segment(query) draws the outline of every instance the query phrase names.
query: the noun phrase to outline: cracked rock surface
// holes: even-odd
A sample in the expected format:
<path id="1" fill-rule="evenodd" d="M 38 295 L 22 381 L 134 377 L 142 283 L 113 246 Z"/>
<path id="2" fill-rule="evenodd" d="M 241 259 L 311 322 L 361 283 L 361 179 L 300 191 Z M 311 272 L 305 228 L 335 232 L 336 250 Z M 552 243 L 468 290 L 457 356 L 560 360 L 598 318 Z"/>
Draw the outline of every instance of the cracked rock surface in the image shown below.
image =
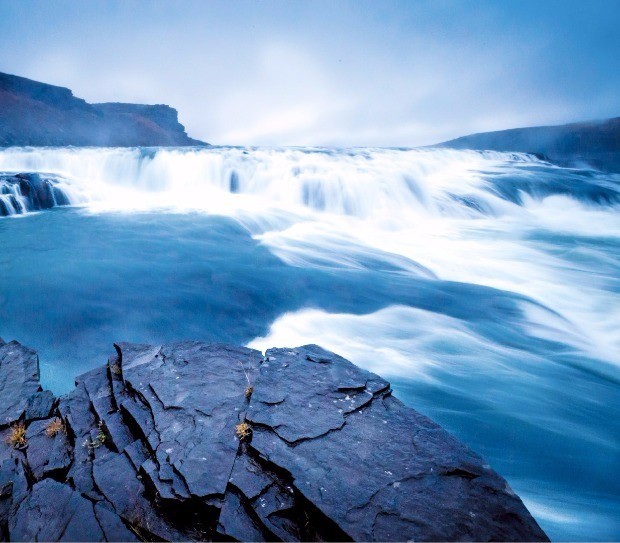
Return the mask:
<path id="1" fill-rule="evenodd" d="M 524 541 L 549 540 L 504 479 L 488 467 L 481 458 L 433 422 L 391 396 L 390 383 L 315 345 L 261 352 L 231 345 L 184 342 L 159 346 L 119 343 L 107 364 L 77 378 L 74 391 L 58 399 L 40 387 L 37 353 L 18 343 L 0 341 L 0 503 L 0 539 L 18 541 L 152 541 L 159 540 L 322 541 L 487 540 Z M 26 443 L 8 442 L 20 426 Z"/>

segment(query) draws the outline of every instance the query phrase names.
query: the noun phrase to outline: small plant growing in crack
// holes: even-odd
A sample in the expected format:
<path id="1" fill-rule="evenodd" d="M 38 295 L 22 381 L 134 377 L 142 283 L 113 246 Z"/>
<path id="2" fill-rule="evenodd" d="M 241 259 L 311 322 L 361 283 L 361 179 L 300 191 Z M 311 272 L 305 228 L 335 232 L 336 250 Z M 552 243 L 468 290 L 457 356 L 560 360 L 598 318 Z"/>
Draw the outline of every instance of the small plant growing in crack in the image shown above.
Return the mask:
<path id="1" fill-rule="evenodd" d="M 6 440 L 8 444 L 17 449 L 21 449 L 27 447 L 26 428 L 24 423 L 20 421 L 12 426 L 9 434 Z"/>
<path id="2" fill-rule="evenodd" d="M 98 431 L 96 436 L 94 440 L 90 440 L 87 438 L 84 443 L 85 446 L 88 446 L 88 448 L 94 449 L 99 447 L 105 443 L 108 437 L 105 430 L 105 426 L 103 421 L 100 421 L 98 425 Z"/>
<path id="3" fill-rule="evenodd" d="M 51 438 L 56 436 L 60 432 L 66 434 L 66 429 L 64 423 L 61 418 L 57 417 L 53 417 L 47 425 L 45 429 L 45 435 Z"/>
<path id="4" fill-rule="evenodd" d="M 248 372 L 245 368 L 243 362 L 239 361 L 243 371 L 248 385 L 245 389 L 244 394 L 245 398 L 249 399 L 253 392 L 253 386 L 250 379 Z"/>
<path id="5" fill-rule="evenodd" d="M 235 430 L 236 434 L 240 441 L 247 441 L 251 437 L 252 433 L 252 429 L 249 423 L 244 421 L 236 426 Z"/>

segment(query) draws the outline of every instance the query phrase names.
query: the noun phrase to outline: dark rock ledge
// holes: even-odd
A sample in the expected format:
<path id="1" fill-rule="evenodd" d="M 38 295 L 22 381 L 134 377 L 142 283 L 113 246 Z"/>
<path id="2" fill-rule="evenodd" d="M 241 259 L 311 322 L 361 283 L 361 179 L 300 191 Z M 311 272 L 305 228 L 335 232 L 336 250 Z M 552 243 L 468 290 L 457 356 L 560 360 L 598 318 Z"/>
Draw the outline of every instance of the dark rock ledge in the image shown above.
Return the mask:
<path id="1" fill-rule="evenodd" d="M 225 345 L 188 342 L 159 346 L 120 343 L 106 365 L 78 377 L 73 393 L 57 399 L 40 387 L 37 353 L 15 342 L 0 344 L 0 536 L 9 541 L 265 540 L 339 541 L 438 540 L 548 540 L 509 485 L 474 453 L 434 423 L 392 397 L 388 382 L 317 346 L 269 350 L 264 358 L 258 351 Z M 28 444 L 16 448 L 6 441 L 21 426 Z M 245 429 L 245 439 L 236 435 Z"/>
<path id="2" fill-rule="evenodd" d="M 10 174 L 0 172 L 0 217 L 19 214 L 23 214 L 28 212 L 53 208 L 53 207 L 70 205 L 69 197 L 57 184 L 57 180 L 52 177 L 44 177 L 36 173 L 24 173 Z"/>

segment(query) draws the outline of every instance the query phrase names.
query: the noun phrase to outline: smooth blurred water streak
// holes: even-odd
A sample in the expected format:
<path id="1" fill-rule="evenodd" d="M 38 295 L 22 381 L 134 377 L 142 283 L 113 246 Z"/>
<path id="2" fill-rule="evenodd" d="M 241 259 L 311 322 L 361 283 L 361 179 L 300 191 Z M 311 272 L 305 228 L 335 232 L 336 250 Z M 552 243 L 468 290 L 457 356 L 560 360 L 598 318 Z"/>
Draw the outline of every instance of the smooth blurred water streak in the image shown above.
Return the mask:
<path id="1" fill-rule="evenodd" d="M 55 175 L 75 207 L 0 219 L 0 336 L 21 341 L 40 351 L 43 383 L 59 394 L 71 389 L 74 376 L 103 362 L 114 341 L 164 342 L 188 338 L 249 344 L 261 348 L 317 342 L 392 380 L 397 395 L 465 440 L 507 478 L 554 540 L 618 540 L 620 497 L 620 422 L 620 176 L 555 167 L 528 155 L 437 150 L 336 149 L 9 149 L 0 151 L 0 171 L 35 171 Z"/>

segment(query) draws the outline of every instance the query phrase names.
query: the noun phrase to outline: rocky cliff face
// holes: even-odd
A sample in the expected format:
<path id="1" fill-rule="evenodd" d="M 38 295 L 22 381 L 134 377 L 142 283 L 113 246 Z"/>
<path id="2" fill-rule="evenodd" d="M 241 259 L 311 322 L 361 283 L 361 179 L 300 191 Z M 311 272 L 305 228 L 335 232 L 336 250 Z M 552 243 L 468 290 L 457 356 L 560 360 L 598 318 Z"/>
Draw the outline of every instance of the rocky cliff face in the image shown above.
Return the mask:
<path id="1" fill-rule="evenodd" d="M 547 158 L 563 165 L 583 166 L 585 164 L 604 170 L 620 173 L 620 117 L 612 119 L 553 126 L 522 128 L 475 134 L 459 138 L 440 144 L 441 146 L 459 149 L 490 150 L 513 152 L 523 152 L 543 155 Z"/>
<path id="2" fill-rule="evenodd" d="M 202 540 L 288 541 L 491 540 L 527 541 L 548 539 L 508 485 L 482 459 L 427 418 L 393 398 L 388 382 L 317 346 L 269 350 L 264 357 L 255 350 L 224 345 L 189 342 L 160 346 L 119 344 L 106 365 L 78 377 L 74 392 L 58 399 L 40 389 L 37 353 L 15 342 L 0 342 L 0 533 L 5 540 L 71 541 Z"/>
<path id="3" fill-rule="evenodd" d="M 144 105 L 115 103 L 91 104 L 73 96 L 71 90 L 0 72 L 0 146 L 173 146 L 206 145 L 202 142 L 188 137 L 183 126 L 178 121 L 177 111 L 166 105 Z"/>

